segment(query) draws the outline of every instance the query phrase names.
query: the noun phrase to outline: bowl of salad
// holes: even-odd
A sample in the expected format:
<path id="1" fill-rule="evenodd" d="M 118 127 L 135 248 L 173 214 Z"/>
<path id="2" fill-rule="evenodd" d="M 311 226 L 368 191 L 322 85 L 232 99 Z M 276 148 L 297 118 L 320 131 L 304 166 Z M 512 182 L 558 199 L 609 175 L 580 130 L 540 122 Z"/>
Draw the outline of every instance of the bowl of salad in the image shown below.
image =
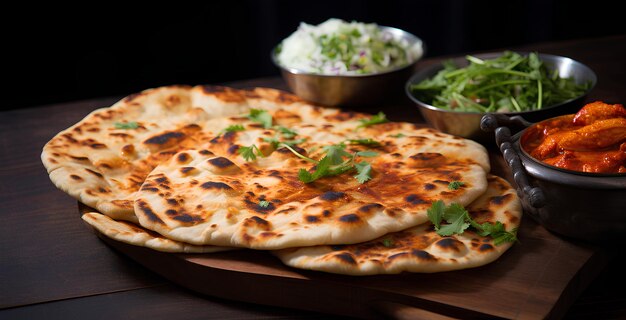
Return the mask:
<path id="1" fill-rule="evenodd" d="M 330 19 L 318 25 L 310 25 L 302 22 L 297 30 L 275 47 L 271 54 L 272 61 L 281 71 L 283 77 L 292 91 L 303 99 L 322 105 L 355 107 L 372 104 L 380 101 L 389 94 L 402 94 L 402 86 L 410 76 L 416 63 L 424 54 L 424 47 L 421 39 L 405 31 L 392 27 L 380 26 L 374 23 L 348 22 L 338 19 Z"/>
<path id="2" fill-rule="evenodd" d="M 583 64 L 567 57 L 531 52 L 519 52 L 505 51 L 499 52 L 470 55 L 449 60 L 422 70 L 411 77 L 405 86 L 405 91 L 409 98 L 416 103 L 422 115 L 431 126 L 445 132 L 487 143 L 493 141 L 493 134 L 480 131 L 480 120 L 486 113 L 500 113 L 510 116 L 518 115 L 529 121 L 534 122 L 564 114 L 575 113 L 582 105 L 587 95 L 593 88 L 598 80 L 592 69 Z"/>

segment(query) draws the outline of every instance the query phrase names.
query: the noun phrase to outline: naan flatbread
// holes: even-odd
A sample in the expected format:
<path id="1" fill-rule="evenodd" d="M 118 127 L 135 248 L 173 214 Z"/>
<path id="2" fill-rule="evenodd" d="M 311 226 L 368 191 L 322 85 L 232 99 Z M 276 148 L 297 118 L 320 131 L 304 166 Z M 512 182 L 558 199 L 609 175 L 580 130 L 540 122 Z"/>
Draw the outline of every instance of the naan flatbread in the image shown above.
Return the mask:
<path id="1" fill-rule="evenodd" d="M 296 268 L 351 275 L 395 274 L 402 272 L 418 272 L 429 273 L 456 270 L 481 266 L 493 261 L 502 255 L 513 244 L 507 243 L 495 245 L 490 237 L 482 237 L 472 231 L 466 231 L 462 234 L 445 237 L 440 236 L 435 232 L 431 223 L 426 223 L 406 230 L 389 234 L 368 242 L 350 245 L 322 246 L 284 249 L 272 252 L 287 265 Z M 520 202 L 514 189 L 504 180 L 495 176 L 490 176 L 487 191 L 471 204 L 466 207 L 473 219 L 480 223 L 501 221 L 508 232 L 519 226 L 522 212 Z"/>
<path id="2" fill-rule="evenodd" d="M 467 205 L 481 195 L 487 187 L 486 174 L 490 169 L 488 156 L 483 146 L 474 142 L 409 123 L 393 122 L 361 127 L 361 121 L 370 115 L 311 105 L 292 95 L 278 90 L 263 88 L 244 90 L 211 86 L 171 86 L 147 90 L 122 100 L 111 107 L 97 110 L 49 141 L 42 152 L 42 160 L 56 186 L 80 201 L 104 213 L 87 213 L 82 218 L 108 237 L 124 242 L 169 252 L 215 252 L 237 247 L 272 250 L 293 247 L 358 243 L 427 222 L 426 210 L 435 199 Z M 345 142 L 349 152 L 372 150 L 380 155 L 367 159 L 373 166 L 372 179 L 361 185 L 348 173 L 307 184 L 300 182 L 297 176 L 299 168 L 313 170 L 312 164 L 300 159 L 285 148 L 277 148 L 269 140 L 281 136 L 281 126 L 299 133 L 294 139 L 304 139 L 294 149 L 315 159 L 322 158 L 321 147 Z M 267 129 L 247 117 L 253 108 L 269 111 L 273 118 L 273 127 Z M 256 144 L 265 156 L 248 163 L 238 154 L 238 148 Z M 382 142 L 380 146 L 350 145 L 349 140 L 369 138 Z M 466 184 L 458 190 L 447 190 L 450 181 L 462 181 Z M 234 124 L 242 126 L 245 131 L 223 132 L 225 128 Z"/>
<path id="3" fill-rule="evenodd" d="M 382 144 L 376 147 L 349 144 L 348 151 L 353 152 L 370 149 L 380 153 L 375 158 L 367 158 L 373 169 L 373 179 L 361 185 L 350 173 L 324 178 L 306 185 L 298 179 L 299 168 L 311 169 L 312 165 L 284 148 L 275 149 L 266 139 L 280 135 L 275 129 L 251 129 L 251 124 L 246 131 L 231 132 L 212 140 L 207 149 L 181 152 L 152 171 L 136 195 L 135 210 L 141 225 L 172 239 L 198 245 L 211 245 L 269 249 L 326 244 L 343 244 L 367 241 L 387 233 L 404 229 L 423 223 L 427 220 L 426 211 L 433 201 L 440 199 L 448 203 L 469 204 L 487 189 L 486 172 L 489 165 L 485 149 L 478 144 L 406 123 L 388 123 L 360 129 L 359 115 L 343 113 L 317 119 L 300 120 L 300 125 L 291 124 L 290 128 L 299 134 L 293 139 L 307 139 L 297 147 L 301 153 L 316 149 L 309 156 L 315 159 L 321 158 L 321 147 L 352 139 L 374 138 Z M 254 143 L 266 156 L 249 163 L 236 150 Z M 466 184 L 458 190 L 448 190 L 448 184 L 453 181 L 462 181 Z M 281 125 L 284 118 L 279 115 L 284 109 L 272 110 L 276 124 Z M 402 132 L 403 136 L 397 137 L 393 132 Z M 268 201 L 267 206 L 261 206 L 260 201 Z M 296 116 L 303 111 L 291 110 Z M 307 110 L 300 105 L 299 110 Z"/>
<path id="4" fill-rule="evenodd" d="M 41 159 L 55 185 L 81 202 L 117 220 L 137 221 L 133 211 L 134 194 L 152 169 L 179 151 L 201 147 L 229 125 L 238 123 L 249 112 L 250 106 L 278 110 L 282 105 L 294 109 L 306 105 L 318 115 L 331 115 L 341 112 L 335 109 L 322 112 L 320 107 L 313 107 L 294 96 L 278 90 L 262 88 L 243 90 L 214 86 L 169 86 L 146 90 L 125 98 L 110 107 L 96 110 L 71 127 L 59 133 L 44 146 Z M 287 112 L 281 112 L 284 119 L 293 115 Z"/>
<path id="5" fill-rule="evenodd" d="M 114 240 L 137 246 L 141 246 L 163 252 L 186 253 L 209 253 L 233 250 L 233 248 L 212 246 L 198 246 L 184 243 L 168 239 L 154 232 L 145 229 L 127 221 L 116 221 L 102 214 L 95 212 L 88 212 L 82 215 L 82 219 L 101 233 Z"/>

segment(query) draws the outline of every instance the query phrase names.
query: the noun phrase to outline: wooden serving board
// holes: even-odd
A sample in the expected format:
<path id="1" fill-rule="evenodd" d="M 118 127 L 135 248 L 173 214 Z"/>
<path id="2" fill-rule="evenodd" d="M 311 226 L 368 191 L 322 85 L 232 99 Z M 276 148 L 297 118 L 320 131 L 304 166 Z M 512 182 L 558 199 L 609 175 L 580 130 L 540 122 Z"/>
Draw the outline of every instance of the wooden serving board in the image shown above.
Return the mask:
<path id="1" fill-rule="evenodd" d="M 608 262 L 608 255 L 604 250 L 563 239 L 547 231 L 529 218 L 524 217 L 518 234 L 520 241 L 493 263 L 478 268 L 431 274 L 404 274 L 355 277 L 294 269 L 284 265 L 266 251 L 244 250 L 207 254 L 178 254 L 164 253 L 115 241 L 99 233 L 100 238 L 117 250 L 168 279 L 183 286 L 204 294 L 228 299 L 363 318 L 387 317 L 413 319 L 484 318 L 525 319 L 560 318 L 579 295 Z M 507 177 L 507 171 L 497 151 L 491 151 L 492 172 Z M 80 204 L 80 212 L 92 210 Z"/>

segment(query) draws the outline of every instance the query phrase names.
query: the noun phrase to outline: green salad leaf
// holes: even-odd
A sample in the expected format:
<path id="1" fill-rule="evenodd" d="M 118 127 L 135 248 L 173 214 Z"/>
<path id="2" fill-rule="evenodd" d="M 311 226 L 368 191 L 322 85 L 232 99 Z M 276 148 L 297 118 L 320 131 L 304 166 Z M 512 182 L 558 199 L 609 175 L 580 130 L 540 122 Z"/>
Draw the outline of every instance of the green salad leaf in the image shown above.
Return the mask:
<path id="1" fill-rule="evenodd" d="M 550 70 L 536 52 L 525 56 L 506 50 L 501 56 L 493 59 L 482 59 L 472 56 L 465 56 L 469 64 L 461 69 L 450 61 L 444 62 L 444 68 L 434 76 L 410 87 L 412 94 L 417 98 L 436 107 L 448 110 L 467 112 L 516 112 L 536 110 L 578 97 L 588 90 L 591 86 L 591 82 L 577 84 L 573 78 L 561 78 L 557 70 Z"/>

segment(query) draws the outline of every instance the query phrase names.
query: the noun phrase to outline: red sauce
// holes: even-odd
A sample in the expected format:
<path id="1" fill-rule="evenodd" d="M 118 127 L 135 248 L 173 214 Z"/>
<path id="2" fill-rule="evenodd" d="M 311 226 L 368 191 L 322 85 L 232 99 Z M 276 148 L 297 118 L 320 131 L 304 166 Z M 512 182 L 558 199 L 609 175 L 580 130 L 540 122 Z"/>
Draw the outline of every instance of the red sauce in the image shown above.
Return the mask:
<path id="1" fill-rule="evenodd" d="M 578 113 L 554 118 L 541 122 L 531 127 L 525 132 L 520 141 L 523 149 L 533 157 L 548 164 L 562 168 L 577 171 L 595 173 L 626 173 L 626 109 L 620 104 L 611 105 L 601 102 L 594 102 L 584 106 Z"/>

